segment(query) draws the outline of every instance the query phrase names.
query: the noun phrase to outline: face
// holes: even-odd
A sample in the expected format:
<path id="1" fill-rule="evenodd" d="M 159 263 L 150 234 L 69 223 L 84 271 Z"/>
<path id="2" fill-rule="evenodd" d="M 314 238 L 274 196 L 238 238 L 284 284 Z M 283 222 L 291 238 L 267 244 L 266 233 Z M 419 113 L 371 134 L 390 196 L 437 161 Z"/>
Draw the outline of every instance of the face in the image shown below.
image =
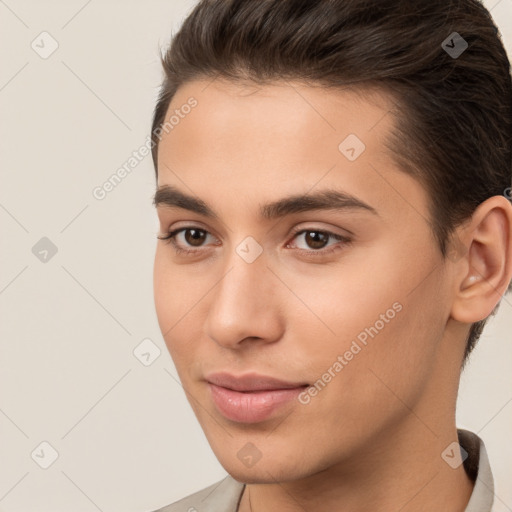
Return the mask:
<path id="1" fill-rule="evenodd" d="M 337 466 L 348 468 L 375 461 L 375 451 L 386 440 L 425 426 L 410 417 L 413 408 L 428 425 L 435 425 L 440 398 L 435 386 L 443 379 L 439 352 L 450 310 L 444 265 L 428 222 L 428 196 L 420 184 L 397 168 L 383 144 L 393 125 L 392 101 L 376 93 L 361 96 L 349 91 L 333 91 L 297 84 L 276 84 L 260 87 L 197 80 L 180 87 L 171 104 L 166 119 L 176 110 L 187 113 L 162 138 L 159 149 L 157 209 L 162 239 L 172 232 L 172 238 L 157 241 L 154 271 L 154 297 L 160 328 L 192 407 L 218 460 L 231 475 L 243 482 L 291 481 Z M 194 99 L 194 109 L 182 107 Z"/>

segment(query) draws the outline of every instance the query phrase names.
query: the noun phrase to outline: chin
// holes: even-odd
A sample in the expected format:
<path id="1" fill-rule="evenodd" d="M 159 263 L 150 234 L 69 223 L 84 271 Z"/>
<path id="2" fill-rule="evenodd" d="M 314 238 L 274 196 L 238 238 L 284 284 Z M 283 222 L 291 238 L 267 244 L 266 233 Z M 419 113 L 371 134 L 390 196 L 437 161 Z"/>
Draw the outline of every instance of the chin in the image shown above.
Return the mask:
<path id="1" fill-rule="evenodd" d="M 269 469 L 259 468 L 257 471 L 256 468 L 246 468 L 248 469 L 234 468 L 231 466 L 223 466 L 226 471 L 237 481 L 247 484 L 272 484 L 278 482 L 284 482 L 297 480 L 301 476 L 290 474 L 287 472 L 283 473 L 274 471 L 270 467 Z"/>
<path id="2" fill-rule="evenodd" d="M 294 481 L 308 476 L 315 471 L 308 472 L 303 462 L 299 463 L 295 460 L 289 460 L 285 455 L 281 460 L 277 459 L 271 460 L 262 458 L 252 466 L 247 466 L 236 457 L 227 456 L 223 457 L 216 454 L 220 463 L 227 472 L 236 480 L 248 484 L 259 484 Z"/>

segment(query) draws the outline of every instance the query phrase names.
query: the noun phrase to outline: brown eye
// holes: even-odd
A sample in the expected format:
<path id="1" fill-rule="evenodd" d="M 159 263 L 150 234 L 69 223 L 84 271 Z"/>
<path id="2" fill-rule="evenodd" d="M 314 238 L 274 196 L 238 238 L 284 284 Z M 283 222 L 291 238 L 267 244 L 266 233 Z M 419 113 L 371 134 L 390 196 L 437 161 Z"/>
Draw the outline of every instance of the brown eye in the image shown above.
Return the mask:
<path id="1" fill-rule="evenodd" d="M 293 235 L 293 239 L 296 239 L 293 245 L 300 254 L 313 257 L 321 257 L 334 252 L 351 243 L 350 239 L 344 236 L 327 231 L 318 229 L 304 229 L 296 231 Z M 337 241 L 339 243 L 329 243 Z M 286 247 L 290 247 L 289 243 Z"/>
<path id="2" fill-rule="evenodd" d="M 204 241 L 206 237 L 206 232 L 203 230 L 193 228 L 183 229 L 185 241 L 192 246 L 199 247 Z"/>
<path id="3" fill-rule="evenodd" d="M 305 240 L 308 245 L 309 246 L 314 249 L 322 249 L 327 243 L 330 236 L 329 234 L 319 231 L 305 231 Z"/>
<path id="4" fill-rule="evenodd" d="M 156 237 L 159 239 L 170 245 L 174 248 L 177 255 L 190 255 L 197 254 L 204 251 L 203 244 L 208 237 L 209 236 L 215 238 L 208 231 L 194 226 L 179 228 L 169 233 L 164 237 Z"/>

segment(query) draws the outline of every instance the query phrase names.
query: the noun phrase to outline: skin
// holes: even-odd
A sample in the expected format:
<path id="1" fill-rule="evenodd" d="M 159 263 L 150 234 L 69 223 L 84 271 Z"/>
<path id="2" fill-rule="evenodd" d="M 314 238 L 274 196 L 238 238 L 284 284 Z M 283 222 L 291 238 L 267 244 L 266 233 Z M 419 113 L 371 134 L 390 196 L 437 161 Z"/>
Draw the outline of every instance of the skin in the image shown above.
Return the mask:
<path id="1" fill-rule="evenodd" d="M 154 271 L 154 296 L 159 325 L 187 396 L 213 450 L 223 467 L 237 480 L 247 483 L 239 508 L 240 512 L 274 510 L 399 511 L 464 510 L 474 487 L 461 466 L 452 470 L 440 455 L 456 437 L 455 408 L 464 343 L 471 323 L 489 316 L 512 277 L 512 204 L 498 195 L 481 204 L 471 219 L 457 230 L 458 239 L 468 252 L 462 257 L 443 260 L 428 223 L 428 195 L 419 183 L 398 169 L 383 144 L 393 125 L 392 102 L 376 90 L 363 96 L 348 91 L 329 91 L 292 82 L 267 85 L 234 84 L 218 79 L 214 81 L 196 80 L 181 87 L 173 99 L 168 112 L 196 97 L 199 105 L 162 139 L 159 148 L 158 186 L 171 185 L 206 202 L 219 216 L 215 220 L 182 208 L 157 205 L 161 236 L 184 226 L 206 230 L 203 241 L 196 242 L 183 231 L 175 240 L 180 247 L 199 250 L 195 255 L 179 255 L 168 241 L 157 241 Z M 204 378 L 211 371 L 225 371 L 237 375 L 254 372 L 286 380 L 314 383 L 348 350 L 353 340 L 398 301 L 403 309 L 306 405 L 293 401 L 263 422 L 247 425 L 228 420 L 216 409 Z M 375 208 L 377 215 L 363 209 L 306 211 L 267 221 L 258 216 L 259 205 L 293 194 L 313 193 L 321 189 L 344 190 Z M 366 144 L 366 150 L 351 163 L 337 147 L 352 132 Z M 235 250 L 248 235 L 256 239 L 264 252 L 252 263 L 245 262 Z M 351 238 L 348 244 L 331 237 L 317 245 L 304 234 L 292 235 L 295 227 L 330 232 Z M 262 455 L 254 466 L 246 467 L 236 453 L 250 441 Z M 329 254 L 320 252 L 333 247 L 337 249 Z M 299 250 L 318 252 L 309 256 Z"/>

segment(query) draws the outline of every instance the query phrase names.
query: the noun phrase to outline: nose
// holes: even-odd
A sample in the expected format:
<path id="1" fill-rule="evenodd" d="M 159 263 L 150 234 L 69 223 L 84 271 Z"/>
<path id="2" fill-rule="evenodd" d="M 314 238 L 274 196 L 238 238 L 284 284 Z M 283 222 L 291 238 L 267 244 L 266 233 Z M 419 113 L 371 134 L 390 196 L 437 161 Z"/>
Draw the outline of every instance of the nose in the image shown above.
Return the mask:
<path id="1" fill-rule="evenodd" d="M 276 341 L 282 337 L 284 322 L 282 315 L 282 306 L 279 302 L 279 294 L 277 290 L 279 282 L 275 275 L 267 266 L 268 262 L 263 253 L 252 263 L 248 263 L 234 251 L 226 265 L 224 275 L 212 291 L 210 305 L 205 323 L 205 332 L 210 338 L 222 347 L 236 349 L 256 344 L 264 344 Z"/>

